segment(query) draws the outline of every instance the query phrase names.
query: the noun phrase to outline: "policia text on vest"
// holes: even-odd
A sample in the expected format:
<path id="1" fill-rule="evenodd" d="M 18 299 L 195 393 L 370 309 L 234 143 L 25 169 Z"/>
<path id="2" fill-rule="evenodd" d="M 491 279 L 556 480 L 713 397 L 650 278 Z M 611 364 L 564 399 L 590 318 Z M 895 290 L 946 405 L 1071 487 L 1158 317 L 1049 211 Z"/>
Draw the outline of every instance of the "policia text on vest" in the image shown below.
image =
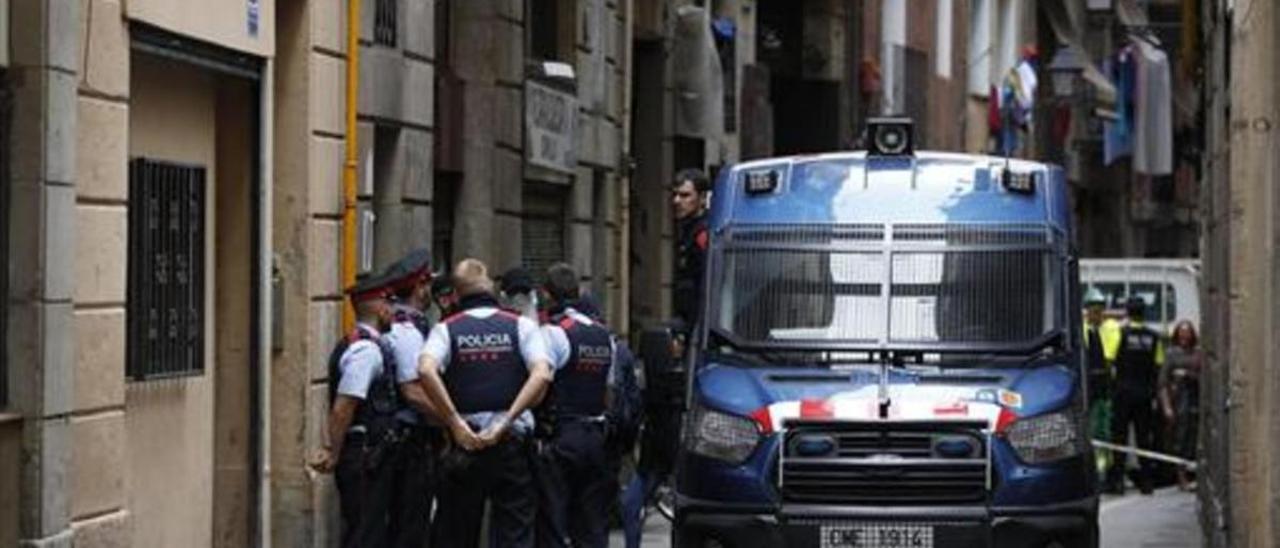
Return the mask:
<path id="1" fill-rule="evenodd" d="M 435 546 L 477 546 L 485 501 L 492 505 L 492 543 L 497 546 L 534 547 L 536 506 L 529 446 L 534 424 L 531 409 L 541 401 L 553 377 L 544 337 L 535 322 L 499 307 L 485 264 L 470 259 L 459 262 L 452 275 L 455 290 L 461 297 L 458 310 L 432 329 L 420 355 L 418 371 L 428 397 L 440 412 L 453 444 L 441 454 L 437 512 L 432 534 Z"/>

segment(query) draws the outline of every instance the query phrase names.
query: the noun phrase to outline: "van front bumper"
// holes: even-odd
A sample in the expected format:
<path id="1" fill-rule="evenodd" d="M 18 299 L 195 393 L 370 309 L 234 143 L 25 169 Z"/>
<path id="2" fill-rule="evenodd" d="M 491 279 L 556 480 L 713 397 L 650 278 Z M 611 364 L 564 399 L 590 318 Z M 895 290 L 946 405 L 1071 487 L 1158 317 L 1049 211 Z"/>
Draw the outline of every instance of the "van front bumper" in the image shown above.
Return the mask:
<path id="1" fill-rule="evenodd" d="M 930 525 L 932 548 L 964 547 L 1039 548 L 1050 546 L 1093 548 L 1097 546 L 1097 498 L 1090 498 L 1063 504 L 1028 508 L 914 507 L 786 506 L 782 508 L 727 504 L 687 499 L 680 500 L 673 536 L 673 546 L 680 548 L 698 548 L 713 546 L 732 548 L 821 546 L 833 545 L 822 540 L 823 531 L 871 524 Z"/>

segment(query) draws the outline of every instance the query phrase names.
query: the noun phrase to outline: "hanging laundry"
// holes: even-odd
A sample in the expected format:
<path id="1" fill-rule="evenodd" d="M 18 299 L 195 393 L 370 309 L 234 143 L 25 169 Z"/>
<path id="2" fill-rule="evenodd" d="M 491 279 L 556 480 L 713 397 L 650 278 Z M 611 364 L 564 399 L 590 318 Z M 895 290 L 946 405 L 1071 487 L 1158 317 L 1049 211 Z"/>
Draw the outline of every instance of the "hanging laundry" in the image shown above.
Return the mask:
<path id="1" fill-rule="evenodd" d="M 1136 64 L 1132 46 L 1126 46 L 1104 61 L 1103 71 L 1116 88 L 1116 120 L 1104 122 L 1104 165 L 1111 165 L 1117 159 L 1131 155 L 1133 151 L 1133 137 Z"/>
<path id="2" fill-rule="evenodd" d="M 1165 52 L 1153 45 L 1142 40 L 1136 40 L 1135 45 L 1138 59 L 1133 141 L 1134 145 L 1133 168 L 1135 172 L 1154 175 L 1170 175 L 1173 169 L 1172 89 L 1169 60 Z"/>

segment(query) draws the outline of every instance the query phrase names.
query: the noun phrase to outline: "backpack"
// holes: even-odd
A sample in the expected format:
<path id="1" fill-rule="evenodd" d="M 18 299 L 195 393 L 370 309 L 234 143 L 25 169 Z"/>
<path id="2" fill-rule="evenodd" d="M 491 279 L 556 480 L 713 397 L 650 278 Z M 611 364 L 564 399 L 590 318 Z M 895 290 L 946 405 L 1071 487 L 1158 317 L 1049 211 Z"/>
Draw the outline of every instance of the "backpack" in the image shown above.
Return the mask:
<path id="1" fill-rule="evenodd" d="M 643 398 L 636 374 L 636 359 L 625 341 L 615 338 L 616 350 L 614 367 L 618 370 L 611 405 L 607 412 L 612 429 L 611 444 L 614 450 L 621 454 L 630 452 L 638 440 L 644 412 Z"/>

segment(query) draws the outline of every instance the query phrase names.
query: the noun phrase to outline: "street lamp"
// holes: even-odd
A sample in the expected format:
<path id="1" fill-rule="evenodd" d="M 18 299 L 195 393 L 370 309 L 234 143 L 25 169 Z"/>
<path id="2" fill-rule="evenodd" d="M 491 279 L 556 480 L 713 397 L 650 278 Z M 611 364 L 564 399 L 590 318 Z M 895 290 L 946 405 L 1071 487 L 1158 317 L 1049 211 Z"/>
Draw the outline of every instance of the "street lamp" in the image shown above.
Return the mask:
<path id="1" fill-rule="evenodd" d="M 1050 73 L 1052 85 L 1055 96 L 1061 99 L 1070 99 L 1076 96 L 1082 80 L 1082 75 L 1085 69 L 1085 62 L 1083 53 L 1074 45 L 1067 45 L 1057 50 L 1050 64 L 1047 68 Z"/>

